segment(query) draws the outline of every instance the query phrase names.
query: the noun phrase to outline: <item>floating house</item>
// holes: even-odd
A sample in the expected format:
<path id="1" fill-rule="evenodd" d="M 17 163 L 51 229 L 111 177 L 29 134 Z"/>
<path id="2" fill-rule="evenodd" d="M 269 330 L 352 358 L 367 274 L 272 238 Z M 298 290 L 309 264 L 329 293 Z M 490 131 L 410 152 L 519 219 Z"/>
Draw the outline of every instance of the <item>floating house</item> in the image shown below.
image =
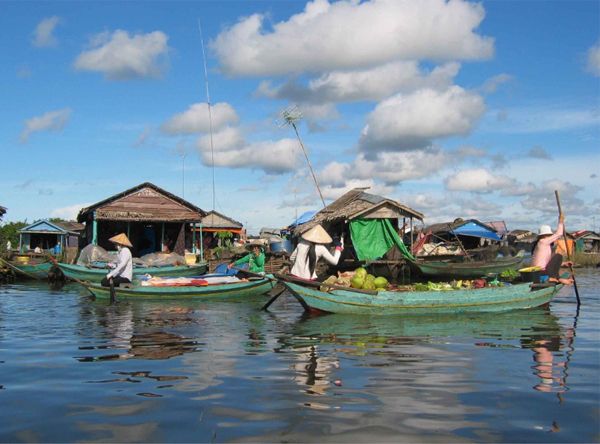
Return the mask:
<path id="1" fill-rule="evenodd" d="M 77 220 L 86 226 L 84 238 L 87 244 L 91 243 L 107 249 L 115 249 L 108 239 L 118 233 L 125 232 L 133 245 L 132 254 L 139 257 L 152 252 L 163 251 L 175 252 L 183 255 L 186 249 L 191 251 L 195 243 L 195 235 L 194 224 L 200 223 L 207 213 L 189 202 L 149 182 L 145 182 L 80 210 Z"/>
<path id="2" fill-rule="evenodd" d="M 294 226 L 293 235 L 298 236 L 319 224 L 333 237 L 343 235 L 345 242 L 345 249 L 338 265 L 339 270 L 355 267 L 360 263 L 368 263 L 376 266 L 380 265 L 386 270 L 377 270 L 378 274 L 383 272 L 394 279 L 398 269 L 390 269 L 404 263 L 403 256 L 407 253 L 400 250 L 404 248 L 401 238 L 404 231 L 411 233 L 416 220 L 423 221 L 423 214 L 392 199 L 365 192 L 369 188 L 354 188 L 312 216 L 307 222 Z M 409 245 L 413 242 L 409 234 L 407 241 Z"/>
<path id="3" fill-rule="evenodd" d="M 593 231 L 587 230 L 582 230 L 572 233 L 576 245 L 575 248 L 576 252 L 591 253 L 597 254 L 600 253 L 600 234 Z"/>
<path id="4" fill-rule="evenodd" d="M 200 223 L 194 225 L 194 231 L 198 234 L 197 239 L 200 239 L 200 232 L 203 242 L 203 246 L 204 250 L 218 246 L 219 242 L 219 233 L 230 233 L 226 236 L 245 239 L 246 233 L 242 223 L 235 220 L 216 211 L 212 210 L 207 213 L 202 219 Z"/>
<path id="5" fill-rule="evenodd" d="M 37 248 L 39 252 L 49 252 L 57 254 L 72 252 L 71 256 L 77 253 L 79 246 L 80 239 L 85 228 L 83 224 L 73 222 L 63 221 L 59 222 L 46 220 L 39 220 L 19 230 L 19 253 L 31 253 Z"/>

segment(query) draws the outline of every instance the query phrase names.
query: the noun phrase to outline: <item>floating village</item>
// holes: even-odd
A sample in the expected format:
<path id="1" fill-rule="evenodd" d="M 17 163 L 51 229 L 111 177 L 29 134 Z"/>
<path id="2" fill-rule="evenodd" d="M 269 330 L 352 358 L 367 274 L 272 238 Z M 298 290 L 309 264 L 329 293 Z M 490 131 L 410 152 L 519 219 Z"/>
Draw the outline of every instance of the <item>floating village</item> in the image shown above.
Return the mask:
<path id="1" fill-rule="evenodd" d="M 560 277 L 569 278 L 577 290 L 573 266 L 597 266 L 600 261 L 600 234 L 587 230 L 554 234 L 552 254 L 560 254 L 559 273 L 554 280 L 549 270 L 532 264 L 532 252 L 539 239 L 553 234 L 550 226 L 547 233 L 536 233 L 526 230 L 509 230 L 504 222 L 457 218 L 449 222 L 426 225 L 424 214 L 390 198 L 369 193 L 367 188 L 354 188 L 320 210 L 303 214 L 285 227 L 261 228 L 259 236 L 250 236 L 235 216 L 204 210 L 176 195 L 149 182 L 145 182 L 80 210 L 76 221 L 45 219 L 13 230 L 12 237 L 3 231 L 0 265 L 1 280 L 34 279 L 60 283 L 69 280 L 81 284 L 96 298 L 113 301 L 121 299 L 235 299 L 261 295 L 265 297 L 264 309 L 287 290 L 307 312 L 369 314 L 491 312 L 534 307 L 548 303 L 565 282 Z M 128 264 L 119 264 L 123 247 L 129 251 L 130 272 L 121 283 L 113 281 Z M 0 216 L 4 216 L 9 209 L 0 206 Z"/>

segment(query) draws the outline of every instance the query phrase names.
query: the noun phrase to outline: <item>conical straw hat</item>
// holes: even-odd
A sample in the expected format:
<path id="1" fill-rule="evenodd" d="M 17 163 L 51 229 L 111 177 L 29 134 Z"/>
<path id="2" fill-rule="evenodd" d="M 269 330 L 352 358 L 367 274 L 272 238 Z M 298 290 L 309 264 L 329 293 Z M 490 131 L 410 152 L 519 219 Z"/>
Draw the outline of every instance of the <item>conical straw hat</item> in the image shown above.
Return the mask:
<path id="1" fill-rule="evenodd" d="M 121 233 L 121 234 L 114 236 L 113 237 L 108 240 L 113 243 L 128 247 L 132 247 L 132 245 L 125 233 Z"/>
<path id="2" fill-rule="evenodd" d="M 300 236 L 307 241 L 322 244 L 327 244 L 333 241 L 329 234 L 325 230 L 321 225 L 316 225 L 316 226 L 307 231 Z"/>

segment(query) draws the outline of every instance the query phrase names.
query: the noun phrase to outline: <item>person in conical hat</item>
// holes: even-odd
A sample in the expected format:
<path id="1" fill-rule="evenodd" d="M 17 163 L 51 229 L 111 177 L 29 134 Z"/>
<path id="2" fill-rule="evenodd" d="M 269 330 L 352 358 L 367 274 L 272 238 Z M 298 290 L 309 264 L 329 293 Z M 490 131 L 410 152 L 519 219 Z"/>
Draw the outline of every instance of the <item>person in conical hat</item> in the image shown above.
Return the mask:
<path id="1" fill-rule="evenodd" d="M 115 244 L 131 248 L 132 247 L 133 247 L 131 243 L 125 233 L 121 233 L 121 234 L 114 236 L 109 239 L 109 241 Z"/>
<path id="2" fill-rule="evenodd" d="M 109 264 L 112 269 L 100 283 L 104 286 L 110 286 L 111 279 L 115 286 L 119 286 L 122 283 L 131 283 L 132 279 L 132 271 L 133 267 L 132 260 L 132 255 L 129 249 L 133 246 L 124 232 L 110 238 L 109 241 L 116 245 L 118 253 L 117 262 Z"/>
<path id="3" fill-rule="evenodd" d="M 560 239 L 564 233 L 564 215 L 560 212 L 557 230 L 553 233 L 550 225 L 540 225 L 538 232 L 538 236 L 533 248 L 532 259 L 531 266 L 541 267 L 542 273 L 548 276 L 550 281 L 558 282 L 569 285 L 574 281 L 570 278 L 560 278 L 560 269 L 563 260 L 563 256 L 557 253 L 553 253 L 552 249 L 554 242 Z"/>
<path id="4" fill-rule="evenodd" d="M 335 251 L 333 255 L 326 246 L 334 241 L 331 237 L 321 225 L 316 225 L 302 234 L 297 246 L 290 258 L 293 263 L 290 274 L 304 279 L 308 279 L 312 280 L 317 279 L 316 268 L 319 259 L 323 258 L 332 265 L 337 265 L 343 250 L 343 238 L 334 243 L 335 247 Z"/>

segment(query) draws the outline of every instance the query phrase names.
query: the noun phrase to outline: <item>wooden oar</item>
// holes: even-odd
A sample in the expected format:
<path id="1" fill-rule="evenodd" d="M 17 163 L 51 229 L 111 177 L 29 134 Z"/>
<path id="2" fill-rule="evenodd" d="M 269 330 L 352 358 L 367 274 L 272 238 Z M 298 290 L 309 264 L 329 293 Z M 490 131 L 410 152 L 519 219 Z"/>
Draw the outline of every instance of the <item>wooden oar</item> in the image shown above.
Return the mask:
<path id="1" fill-rule="evenodd" d="M 578 307 L 580 304 L 580 298 L 576 281 L 575 275 L 572 264 L 572 261 L 568 244 L 567 233 L 566 228 L 563 221 L 563 236 L 567 257 L 569 263 L 569 267 L 573 281 L 574 288 Z M 555 195 L 559 213 L 559 217 L 563 214 L 562 212 L 559 194 L 558 190 L 555 190 Z"/>

